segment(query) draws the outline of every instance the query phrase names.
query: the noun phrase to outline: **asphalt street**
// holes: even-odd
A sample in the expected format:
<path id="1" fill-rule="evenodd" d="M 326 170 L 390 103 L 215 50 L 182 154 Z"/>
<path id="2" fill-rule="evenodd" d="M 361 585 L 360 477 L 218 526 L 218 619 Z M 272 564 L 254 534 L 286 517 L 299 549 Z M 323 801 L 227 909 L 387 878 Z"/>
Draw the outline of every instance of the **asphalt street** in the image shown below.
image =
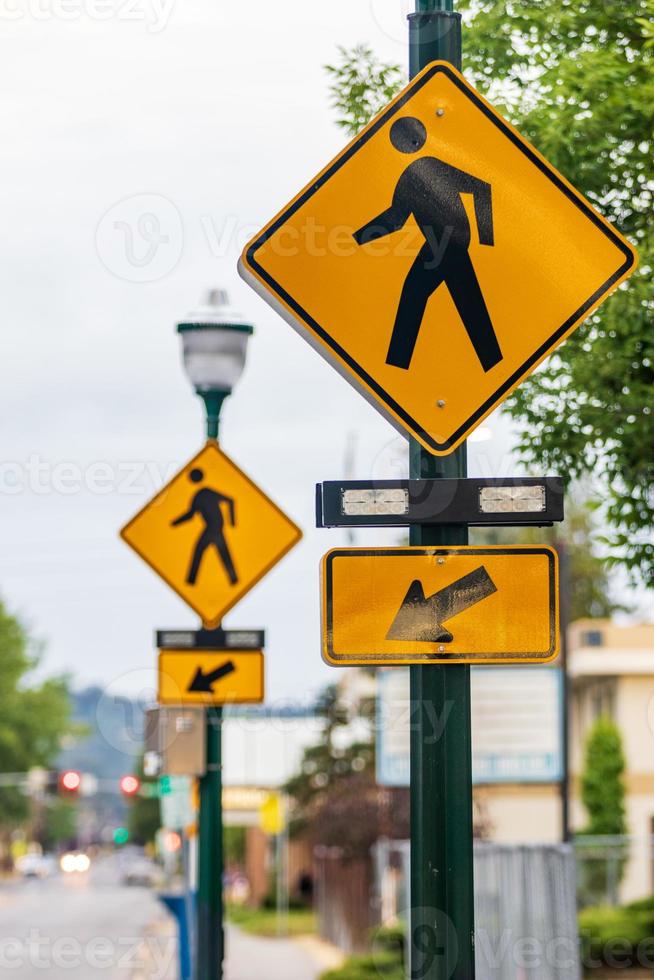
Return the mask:
<path id="1" fill-rule="evenodd" d="M 150 889 L 123 885 L 119 861 L 109 858 L 96 863 L 88 874 L 57 875 L 45 880 L 13 881 L 0 885 L 0 974 L 30 980 L 47 976 L 49 980 L 102 977 L 106 980 L 177 980 L 177 945 L 174 928 Z M 225 980 L 316 980 L 324 968 L 310 951 L 294 941 L 252 937 L 228 925 Z"/>
<path id="2" fill-rule="evenodd" d="M 43 881 L 12 882 L 0 887 L 0 974 L 30 980 L 46 976 L 51 980 L 103 977 L 107 980 L 127 980 L 137 974 L 145 956 L 143 936 L 151 922 L 161 917 L 159 905 L 151 890 L 122 885 L 119 864 L 109 859 L 99 863 L 87 874 L 66 876 L 59 874 Z M 147 952 L 148 963 L 157 965 L 160 978 L 174 976 L 170 969 L 176 954 L 176 944 L 167 935 L 146 938 L 151 947 Z"/>

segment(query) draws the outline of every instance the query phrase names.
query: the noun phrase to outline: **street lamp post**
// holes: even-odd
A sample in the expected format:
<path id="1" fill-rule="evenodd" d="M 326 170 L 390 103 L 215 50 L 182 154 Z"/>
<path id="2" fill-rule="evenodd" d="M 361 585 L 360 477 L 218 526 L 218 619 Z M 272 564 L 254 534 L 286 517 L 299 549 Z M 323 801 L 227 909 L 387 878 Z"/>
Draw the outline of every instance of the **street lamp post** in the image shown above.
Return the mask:
<path id="1" fill-rule="evenodd" d="M 241 375 L 245 365 L 247 342 L 254 328 L 229 306 L 227 293 L 223 290 L 211 290 L 206 302 L 176 326 L 181 337 L 184 369 L 197 394 L 203 399 L 206 411 L 206 432 L 209 439 L 218 440 L 222 405 Z M 222 779 L 222 708 L 209 706 L 206 710 L 207 768 L 206 775 L 200 779 L 196 980 L 221 980 L 224 951 L 222 882 L 223 868 Z"/>

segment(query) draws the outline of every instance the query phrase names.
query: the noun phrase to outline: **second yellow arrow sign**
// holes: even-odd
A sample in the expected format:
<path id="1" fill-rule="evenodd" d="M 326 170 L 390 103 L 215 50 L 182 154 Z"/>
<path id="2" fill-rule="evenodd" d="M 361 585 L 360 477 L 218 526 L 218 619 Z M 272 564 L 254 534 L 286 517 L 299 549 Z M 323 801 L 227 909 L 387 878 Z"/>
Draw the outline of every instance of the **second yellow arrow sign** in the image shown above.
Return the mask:
<path id="1" fill-rule="evenodd" d="M 212 706 L 217 705 L 252 703 L 261 703 L 264 698 L 264 659 L 262 651 L 209 651 L 165 650 L 159 654 L 159 674 L 158 699 L 160 704 L 169 705 L 192 704 Z"/>

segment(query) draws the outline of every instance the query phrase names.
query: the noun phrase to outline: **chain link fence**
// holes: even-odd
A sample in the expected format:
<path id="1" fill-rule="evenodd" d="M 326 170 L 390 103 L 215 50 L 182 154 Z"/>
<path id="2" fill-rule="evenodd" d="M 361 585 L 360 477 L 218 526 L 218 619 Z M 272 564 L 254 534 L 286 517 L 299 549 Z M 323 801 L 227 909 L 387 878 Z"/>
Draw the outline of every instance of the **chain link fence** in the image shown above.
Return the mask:
<path id="1" fill-rule="evenodd" d="M 480 842 L 475 845 L 475 919 L 477 980 L 578 980 L 581 976 L 577 920 L 575 854 L 571 845 L 508 845 Z M 394 842 L 382 840 L 374 847 L 374 904 L 379 921 L 383 924 L 406 920 L 406 910 L 410 908 L 409 881 L 410 856 L 409 841 Z"/>
<path id="2" fill-rule="evenodd" d="M 654 836 L 584 836 L 576 837 L 574 843 L 577 865 L 577 895 L 580 908 L 599 905 L 616 906 L 627 900 L 644 898 L 654 892 Z"/>

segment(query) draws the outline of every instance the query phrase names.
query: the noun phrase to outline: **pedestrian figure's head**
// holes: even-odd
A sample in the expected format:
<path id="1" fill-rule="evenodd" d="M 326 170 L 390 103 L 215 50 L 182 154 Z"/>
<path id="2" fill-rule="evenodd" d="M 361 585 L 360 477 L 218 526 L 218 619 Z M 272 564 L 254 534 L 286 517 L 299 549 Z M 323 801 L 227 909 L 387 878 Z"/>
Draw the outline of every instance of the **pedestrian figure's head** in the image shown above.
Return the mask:
<path id="1" fill-rule="evenodd" d="M 403 153 L 415 153 L 422 149 L 426 141 L 427 135 L 426 129 L 423 123 L 415 117 L 402 117 L 393 124 L 390 131 L 390 140 L 395 149 Z"/>
<path id="2" fill-rule="evenodd" d="M 193 468 L 189 474 L 189 478 L 192 482 L 197 483 L 201 482 L 204 478 L 204 473 L 202 469 L 198 468 Z"/>

